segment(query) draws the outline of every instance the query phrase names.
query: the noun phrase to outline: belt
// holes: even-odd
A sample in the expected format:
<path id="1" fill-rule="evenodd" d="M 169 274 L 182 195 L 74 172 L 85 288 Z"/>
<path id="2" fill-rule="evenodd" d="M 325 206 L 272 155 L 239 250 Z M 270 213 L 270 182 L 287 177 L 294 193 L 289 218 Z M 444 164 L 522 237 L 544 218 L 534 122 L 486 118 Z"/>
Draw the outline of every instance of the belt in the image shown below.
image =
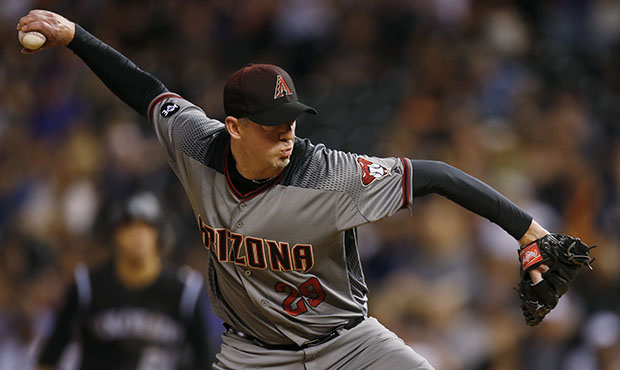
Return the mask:
<path id="1" fill-rule="evenodd" d="M 336 328 L 324 335 L 304 343 L 302 345 L 292 344 L 272 344 L 266 343 L 259 339 L 253 336 L 233 328 L 229 324 L 225 323 L 224 324 L 226 331 L 244 339 L 249 340 L 264 348 L 272 350 L 283 350 L 298 351 L 310 347 L 316 346 L 327 342 L 339 336 L 341 329 L 349 330 L 355 327 L 363 321 L 366 317 L 362 316 L 349 320 L 347 323 Z"/>

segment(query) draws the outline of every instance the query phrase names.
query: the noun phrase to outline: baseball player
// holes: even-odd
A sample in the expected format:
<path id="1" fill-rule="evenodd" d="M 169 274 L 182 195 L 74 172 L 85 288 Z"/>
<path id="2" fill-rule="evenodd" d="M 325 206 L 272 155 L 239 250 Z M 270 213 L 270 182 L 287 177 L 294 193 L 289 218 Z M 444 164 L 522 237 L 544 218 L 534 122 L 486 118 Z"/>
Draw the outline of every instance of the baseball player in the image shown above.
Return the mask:
<path id="1" fill-rule="evenodd" d="M 113 244 L 113 258 L 92 270 L 81 264 L 75 269 L 75 281 L 69 286 L 64 303 L 58 313 L 51 336 L 46 342 L 39 359 L 39 370 L 51 369 L 57 366 L 64 349 L 70 340 L 79 341 L 82 350 L 79 369 L 98 370 L 145 370 L 149 369 L 172 370 L 178 369 L 189 360 L 187 355 L 191 354 L 192 369 L 205 369 L 212 363 L 208 343 L 205 312 L 206 296 L 201 275 L 188 267 L 176 268 L 162 266 L 161 255 L 165 238 L 164 223 L 158 201 L 152 193 L 141 192 L 109 206 L 108 218 L 110 238 Z"/>
<path id="2" fill-rule="evenodd" d="M 492 188 L 445 163 L 401 158 L 380 158 L 340 152 L 295 136 L 296 118 L 302 114 L 318 114 L 315 109 L 300 102 L 291 77 L 281 68 L 271 65 L 248 65 L 235 72 L 226 82 L 223 94 L 226 117 L 223 122 L 210 118 L 197 106 L 168 90 L 158 79 L 140 69 L 125 57 L 71 21 L 51 12 L 36 10 L 20 19 L 17 28 L 25 32 L 40 31 L 48 41 L 37 51 L 22 50 L 27 55 L 53 46 L 66 46 L 82 59 L 116 96 L 150 121 L 169 163 L 183 185 L 193 209 L 208 259 L 208 283 L 211 305 L 227 327 L 214 369 L 265 368 L 296 369 L 434 369 L 427 361 L 367 313 L 367 290 L 357 251 L 356 227 L 391 215 L 412 205 L 413 198 L 431 193 L 438 193 L 500 226 L 523 246 L 549 234 L 527 214 Z M 534 257 L 526 273 L 533 284 L 543 281 L 541 275 L 549 268 Z"/>

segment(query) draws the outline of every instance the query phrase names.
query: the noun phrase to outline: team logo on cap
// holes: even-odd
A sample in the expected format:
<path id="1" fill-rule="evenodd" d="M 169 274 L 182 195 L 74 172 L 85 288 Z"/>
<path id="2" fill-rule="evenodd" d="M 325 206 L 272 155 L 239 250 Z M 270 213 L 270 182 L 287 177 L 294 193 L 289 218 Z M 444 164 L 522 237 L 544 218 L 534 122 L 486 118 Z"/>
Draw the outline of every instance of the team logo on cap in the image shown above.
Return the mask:
<path id="1" fill-rule="evenodd" d="M 293 94 L 291 90 L 286 82 L 282 76 L 283 75 L 277 75 L 275 90 L 274 96 L 274 100 L 284 96 L 291 95 Z"/>
<path id="2" fill-rule="evenodd" d="M 379 180 L 388 175 L 391 175 L 390 170 L 386 167 L 378 163 L 372 162 L 366 159 L 359 157 L 357 161 L 361 169 L 361 180 L 363 185 L 367 186 L 374 182 L 375 180 Z"/>

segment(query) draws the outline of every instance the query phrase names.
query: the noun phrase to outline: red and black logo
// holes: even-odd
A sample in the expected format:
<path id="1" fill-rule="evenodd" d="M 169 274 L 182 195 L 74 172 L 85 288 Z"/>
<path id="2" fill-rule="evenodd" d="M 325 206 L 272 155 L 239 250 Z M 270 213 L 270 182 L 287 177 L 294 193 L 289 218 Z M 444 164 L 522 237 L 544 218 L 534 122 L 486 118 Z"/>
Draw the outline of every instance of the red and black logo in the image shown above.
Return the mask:
<path id="1" fill-rule="evenodd" d="M 274 100 L 288 95 L 292 95 L 293 93 L 286 82 L 282 76 L 283 75 L 277 75 L 276 81 L 276 85 L 274 95 Z"/>
<path id="2" fill-rule="evenodd" d="M 375 180 L 379 180 L 388 175 L 391 175 L 390 170 L 386 167 L 378 163 L 372 162 L 364 158 L 358 157 L 357 161 L 361 169 L 361 180 L 363 185 L 367 186 L 374 182 Z"/>

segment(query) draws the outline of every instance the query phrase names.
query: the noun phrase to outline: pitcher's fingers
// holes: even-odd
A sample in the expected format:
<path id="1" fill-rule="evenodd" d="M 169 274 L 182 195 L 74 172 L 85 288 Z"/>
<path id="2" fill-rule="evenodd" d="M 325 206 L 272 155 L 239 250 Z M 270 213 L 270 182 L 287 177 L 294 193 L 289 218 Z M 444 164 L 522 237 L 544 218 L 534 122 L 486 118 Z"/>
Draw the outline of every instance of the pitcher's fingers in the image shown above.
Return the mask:
<path id="1" fill-rule="evenodd" d="M 29 23 L 22 26 L 21 30 L 24 32 L 39 31 L 37 32 L 43 33 L 47 37 L 52 29 L 52 26 L 46 21 L 36 21 Z"/>
<path id="2" fill-rule="evenodd" d="M 530 270 L 529 273 L 533 284 L 536 284 L 543 280 L 542 273 L 536 269 L 534 270 Z"/>
<path id="3" fill-rule="evenodd" d="M 18 30 L 25 25 L 34 22 L 42 20 L 41 16 L 32 13 L 32 10 L 31 12 L 24 16 L 19 19 L 17 27 Z"/>

